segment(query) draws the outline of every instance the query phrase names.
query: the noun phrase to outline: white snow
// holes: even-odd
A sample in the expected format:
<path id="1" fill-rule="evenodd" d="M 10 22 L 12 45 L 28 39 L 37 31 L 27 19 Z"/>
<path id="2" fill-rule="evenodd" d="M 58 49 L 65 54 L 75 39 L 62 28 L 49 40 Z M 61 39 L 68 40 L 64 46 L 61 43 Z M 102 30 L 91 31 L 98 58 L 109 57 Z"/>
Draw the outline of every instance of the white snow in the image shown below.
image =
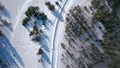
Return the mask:
<path id="1" fill-rule="evenodd" d="M 10 1 L 6 0 L 0 0 L 1 4 L 3 4 L 7 10 L 8 11 L 8 15 L 7 15 L 11 23 L 14 24 L 16 20 L 16 19 L 19 9 L 20 11 L 23 5 L 26 0 L 14 0 Z"/>
<path id="2" fill-rule="evenodd" d="M 82 5 L 87 5 L 89 4 L 88 0 L 76 0 L 78 1 L 70 0 L 61 0 L 59 1 L 61 8 L 60 8 L 56 6 L 56 12 L 52 12 L 48 10 L 47 6 L 45 4 L 46 1 L 50 1 L 51 3 L 55 5 L 55 2 L 58 0 L 11 0 L 0 0 L 0 1 L 6 8 L 10 14 L 10 18 L 9 16 L 8 19 L 11 23 L 13 27 L 13 32 L 11 32 L 9 39 L 13 47 L 14 47 L 21 58 L 23 62 L 24 65 L 22 65 L 18 62 L 16 61 L 19 67 L 20 68 L 43 68 L 45 66 L 47 68 L 59 68 L 61 66 L 60 68 L 63 68 L 64 67 L 60 60 L 60 56 L 61 52 L 60 45 L 62 41 L 62 36 L 64 36 L 65 23 L 65 19 L 66 15 L 70 9 L 72 7 L 79 4 Z M 31 5 L 35 6 L 39 6 L 40 7 L 40 11 L 43 11 L 47 16 L 49 20 L 48 23 L 47 27 L 42 26 L 42 29 L 44 29 L 44 34 L 46 35 L 45 39 L 46 40 L 42 42 L 46 45 L 47 46 L 45 46 L 41 44 L 39 45 L 38 43 L 32 42 L 30 37 L 29 35 L 29 31 L 23 26 L 22 25 L 22 21 L 25 16 L 24 12 L 26 11 L 29 6 L 31 6 Z M 44 46 L 45 47 L 47 47 L 47 50 L 43 48 L 46 55 L 48 59 L 44 59 L 45 62 L 43 63 L 38 62 L 39 59 L 40 61 L 40 56 L 36 55 L 36 52 L 37 54 L 39 48 Z M 49 62 L 50 60 L 50 64 Z M 59 63 L 61 64 L 58 64 Z"/>

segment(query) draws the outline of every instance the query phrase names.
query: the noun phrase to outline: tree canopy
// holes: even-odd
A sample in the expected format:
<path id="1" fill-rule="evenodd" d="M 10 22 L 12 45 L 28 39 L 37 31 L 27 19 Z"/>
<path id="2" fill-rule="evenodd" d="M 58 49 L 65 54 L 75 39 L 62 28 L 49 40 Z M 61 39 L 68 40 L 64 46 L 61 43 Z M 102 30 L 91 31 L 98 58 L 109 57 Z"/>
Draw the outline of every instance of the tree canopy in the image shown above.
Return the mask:
<path id="1" fill-rule="evenodd" d="M 39 8 L 38 6 L 34 7 L 35 6 L 30 6 L 25 13 L 27 17 L 28 16 L 29 17 L 35 15 L 37 12 L 38 14 Z"/>
<path id="2" fill-rule="evenodd" d="M 50 11 L 54 11 L 55 10 L 55 6 L 48 1 L 48 2 L 45 3 L 45 4 L 48 8 Z"/>

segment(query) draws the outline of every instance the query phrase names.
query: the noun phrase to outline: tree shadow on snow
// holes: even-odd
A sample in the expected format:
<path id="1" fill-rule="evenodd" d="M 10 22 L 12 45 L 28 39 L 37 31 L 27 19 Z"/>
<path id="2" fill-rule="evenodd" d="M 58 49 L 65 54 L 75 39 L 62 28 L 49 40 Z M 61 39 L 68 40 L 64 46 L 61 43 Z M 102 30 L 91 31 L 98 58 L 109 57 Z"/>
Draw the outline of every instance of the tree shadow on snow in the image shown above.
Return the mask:
<path id="1" fill-rule="evenodd" d="M 46 63 L 43 59 L 44 58 L 41 58 L 43 67 L 46 68 L 47 68 Z"/>
<path id="2" fill-rule="evenodd" d="M 51 64 L 50 60 L 46 54 L 45 53 L 43 54 L 42 55 L 43 60 L 47 62 L 49 64 Z"/>
<path id="3" fill-rule="evenodd" d="M 53 23 L 49 18 L 48 20 L 47 18 L 46 23 L 49 24 L 53 25 Z"/>
<path id="4" fill-rule="evenodd" d="M 11 16 L 8 10 L 6 9 L 2 10 L 0 10 L 0 14 L 6 16 L 6 17 L 10 18 Z"/>
<path id="5" fill-rule="evenodd" d="M 64 7 L 60 7 L 61 11 L 60 12 L 57 10 L 56 10 L 53 12 L 52 12 L 55 17 L 59 19 L 58 20 L 63 22 L 64 20 L 61 14 L 62 14 L 63 11 L 65 13 L 64 9 L 66 4 L 68 1 L 69 0 L 66 0 L 63 6 Z"/>
<path id="6" fill-rule="evenodd" d="M 21 58 L 18 54 L 16 50 L 15 51 L 15 47 L 14 49 L 12 45 L 10 42 L 7 37 L 3 35 L 3 36 L 0 37 L 0 62 L 1 60 L 0 64 L 3 64 L 0 66 L 7 68 L 7 66 L 11 66 L 12 64 L 12 67 L 16 67 L 19 68 L 17 62 L 16 64 L 15 58 L 24 68 L 24 64 Z"/>
<path id="7" fill-rule="evenodd" d="M 58 20 L 63 22 L 64 20 L 61 14 L 62 13 L 58 13 L 60 12 L 56 10 L 53 12 L 52 12 L 55 17 L 59 19 Z"/>
<path id="8" fill-rule="evenodd" d="M 53 24 L 54 23 L 50 20 L 48 19 L 44 21 L 43 22 L 43 23 L 46 29 L 49 29 L 51 24 L 52 26 Z"/>
<path id="9" fill-rule="evenodd" d="M 46 54 L 45 53 L 41 55 L 41 59 L 43 67 L 46 68 L 47 68 L 46 62 L 47 64 L 51 64 L 50 60 Z"/>
<path id="10" fill-rule="evenodd" d="M 11 23 L 9 23 L 9 25 L 5 26 L 11 31 L 13 31 L 13 27 Z"/>
<path id="11" fill-rule="evenodd" d="M 42 48 L 48 52 L 49 52 L 49 47 L 47 45 L 46 39 L 42 36 L 41 35 L 41 40 L 39 44 L 40 44 Z M 46 38 L 47 38 L 47 37 L 46 36 Z"/>
<path id="12" fill-rule="evenodd" d="M 30 30 L 29 25 L 25 25 L 24 27 L 30 32 Z"/>
<path id="13" fill-rule="evenodd" d="M 13 27 L 11 23 L 6 20 L 4 20 L 0 19 L 1 24 L 0 22 L 1 25 L 0 26 L 3 27 L 7 28 L 7 30 L 12 31 L 13 31 Z"/>
<path id="14" fill-rule="evenodd" d="M 36 24 L 39 30 L 42 28 L 42 25 L 46 26 L 45 27 L 45 29 L 49 29 L 50 27 L 48 26 L 53 25 L 53 22 L 51 20 L 47 19 L 44 21 L 39 20 L 35 18 L 34 19 L 36 20 Z M 34 23 L 32 22 L 27 22 L 29 23 L 24 26 L 30 33 L 31 30 L 30 29 L 34 27 Z"/>
<path id="15" fill-rule="evenodd" d="M 46 40 L 50 41 L 49 37 L 45 34 L 42 34 L 42 38 L 45 40 Z"/>

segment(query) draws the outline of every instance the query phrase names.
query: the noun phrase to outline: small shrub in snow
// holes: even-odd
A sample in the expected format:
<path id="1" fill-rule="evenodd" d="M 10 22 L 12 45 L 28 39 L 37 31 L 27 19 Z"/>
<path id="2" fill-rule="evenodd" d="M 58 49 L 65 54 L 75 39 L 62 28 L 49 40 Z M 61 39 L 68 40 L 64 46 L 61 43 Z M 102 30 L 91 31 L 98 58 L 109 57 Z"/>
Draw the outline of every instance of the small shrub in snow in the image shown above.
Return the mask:
<path id="1" fill-rule="evenodd" d="M 66 20 L 68 23 L 70 19 L 67 17 L 66 16 Z"/>
<path id="2" fill-rule="evenodd" d="M 43 32 L 42 28 L 41 30 L 39 30 L 40 33 L 44 33 Z"/>
<path id="3" fill-rule="evenodd" d="M 22 25 L 26 26 L 25 25 L 30 21 L 30 18 L 26 17 L 23 19 Z"/>
<path id="4" fill-rule="evenodd" d="M 41 47 L 38 51 L 37 55 L 39 55 L 43 54 L 43 51 Z"/>
<path id="5" fill-rule="evenodd" d="M 59 4 L 58 0 L 56 3 L 55 1 L 56 5 L 60 5 Z"/>
<path id="6" fill-rule="evenodd" d="M 8 21 L 4 19 L 5 20 L 1 20 L 2 23 L 7 26 L 8 25 L 9 25 Z"/>
<path id="7" fill-rule="evenodd" d="M 55 10 L 55 6 L 54 5 L 50 5 L 48 8 L 50 9 L 48 10 L 54 11 Z"/>
<path id="8" fill-rule="evenodd" d="M 0 2 L 0 10 L 4 10 L 5 8 Z"/>
<path id="9" fill-rule="evenodd" d="M 2 36 L 3 35 L 1 30 L 0 32 L 0 36 Z"/>
<path id="10" fill-rule="evenodd" d="M 47 5 L 47 6 L 51 4 L 50 1 L 46 2 L 45 5 Z"/>
<path id="11" fill-rule="evenodd" d="M 65 49 L 65 44 L 63 43 L 61 43 L 62 48 Z"/>
<path id="12" fill-rule="evenodd" d="M 40 40 L 40 36 L 34 36 L 32 39 L 32 41 L 39 42 Z"/>
<path id="13" fill-rule="evenodd" d="M 47 18 L 47 17 L 43 12 L 41 15 L 41 20 L 46 20 Z"/>
<path id="14" fill-rule="evenodd" d="M 55 6 L 48 1 L 48 2 L 45 3 L 45 4 L 48 8 L 50 11 L 54 11 L 55 10 Z"/>
<path id="15" fill-rule="evenodd" d="M 29 35 L 30 36 L 34 35 L 36 33 L 33 31 L 31 31 Z"/>

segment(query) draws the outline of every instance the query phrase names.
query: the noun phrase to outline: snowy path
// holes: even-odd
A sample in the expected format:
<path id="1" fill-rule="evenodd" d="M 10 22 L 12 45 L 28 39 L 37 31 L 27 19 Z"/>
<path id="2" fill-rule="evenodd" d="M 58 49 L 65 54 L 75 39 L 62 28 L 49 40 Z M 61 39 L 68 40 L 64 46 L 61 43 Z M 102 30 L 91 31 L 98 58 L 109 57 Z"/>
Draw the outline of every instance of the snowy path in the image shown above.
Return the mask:
<path id="1" fill-rule="evenodd" d="M 36 44 L 34 44 L 31 40 L 29 36 L 29 32 L 23 27 L 21 22 L 24 17 L 25 17 L 24 13 L 26 10 L 31 4 L 33 0 L 26 0 L 22 8 L 18 13 L 16 21 L 13 28 L 14 30 L 11 34 L 11 41 L 13 45 L 22 59 L 23 61 L 24 67 L 20 65 L 18 66 L 21 68 L 38 68 L 39 64 L 38 66 L 38 55 L 37 57 L 36 53 L 38 49 L 38 45 L 37 47 Z M 32 62 L 30 62 L 31 59 Z"/>
<path id="2" fill-rule="evenodd" d="M 26 0 L 26 1 L 23 6 L 21 10 L 18 14 L 17 16 L 18 16 L 15 24 L 13 28 L 14 30 L 16 28 L 18 24 L 20 19 L 21 19 L 21 17 L 24 13 L 27 7 L 28 9 L 29 5 L 33 0 Z"/>
<path id="3" fill-rule="evenodd" d="M 52 47 L 52 56 L 51 54 L 52 60 L 52 64 L 51 68 L 58 68 L 57 65 L 58 65 L 59 51 L 60 37 L 60 35 L 64 35 L 60 32 L 63 32 L 62 24 L 63 25 L 65 24 L 64 21 L 61 21 L 57 18 L 55 22 L 55 27 L 53 33 L 51 45 Z M 66 10 L 66 5 L 67 7 L 68 0 L 65 0 L 65 1 L 60 11 L 60 14 L 63 18 L 65 15 L 64 11 Z M 63 26 L 63 27 L 64 27 L 65 26 Z"/>

